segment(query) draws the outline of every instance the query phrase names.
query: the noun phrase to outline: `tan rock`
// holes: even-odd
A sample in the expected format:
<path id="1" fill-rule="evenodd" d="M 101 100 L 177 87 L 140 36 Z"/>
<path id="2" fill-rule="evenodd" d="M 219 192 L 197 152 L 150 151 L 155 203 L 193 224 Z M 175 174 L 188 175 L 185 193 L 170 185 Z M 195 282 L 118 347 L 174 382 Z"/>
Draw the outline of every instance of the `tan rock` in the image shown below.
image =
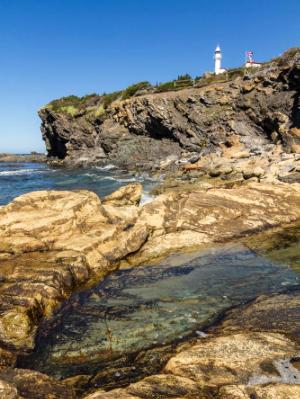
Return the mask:
<path id="1" fill-rule="evenodd" d="M 276 384 L 271 384 L 269 385 L 252 387 L 244 386 L 226 386 L 221 388 L 219 392 L 218 399 L 251 399 L 255 397 L 257 399 L 298 399 L 300 396 L 300 385 Z"/>
<path id="2" fill-rule="evenodd" d="M 8 383 L 2 380 L 0 380 L 0 398 L 7 399 L 23 399 L 18 393 L 17 389 L 11 384 Z"/>
<path id="3" fill-rule="evenodd" d="M 117 389 L 109 392 L 108 392 L 101 390 L 97 391 L 94 393 L 84 397 L 84 399 L 140 399 L 139 397 L 126 393 L 124 389 Z"/>
<path id="4" fill-rule="evenodd" d="M 253 231 L 263 230 L 280 224 L 295 221 L 300 218 L 299 202 L 300 198 L 299 186 L 275 185 L 252 183 L 241 187 L 231 189 L 213 188 L 206 191 L 201 189 L 188 192 L 163 194 L 141 208 L 137 224 L 145 224 L 152 231 L 147 240 L 138 252 L 126 257 L 129 264 L 134 265 L 150 261 L 159 256 L 165 255 L 173 251 L 196 248 L 208 243 L 223 241 L 249 234 Z M 231 223 L 234 219 L 237 223 Z"/>
<path id="5" fill-rule="evenodd" d="M 122 187 L 110 195 L 104 198 L 102 202 L 103 205 L 124 206 L 129 205 L 138 205 L 141 199 L 142 193 L 142 185 L 139 183 L 133 183 Z"/>
<path id="6" fill-rule="evenodd" d="M 269 364 L 269 369 L 276 371 L 274 366 L 272 367 L 274 361 L 288 357 L 296 356 L 299 350 L 299 346 L 282 334 L 268 333 L 241 333 L 232 335 L 220 336 L 205 339 L 193 346 L 188 350 L 182 352 L 170 359 L 165 368 L 165 373 L 170 373 L 191 379 L 202 385 L 214 385 L 247 384 L 251 377 L 258 375 L 268 375 L 268 373 L 263 365 Z"/>
<path id="7" fill-rule="evenodd" d="M 293 127 L 295 128 L 290 129 L 290 134 L 295 137 L 300 139 L 300 128 Z"/>
<path id="8" fill-rule="evenodd" d="M 248 93 L 252 91 L 255 87 L 256 85 L 253 83 L 247 83 L 243 85 L 241 90 L 242 90 L 243 93 Z"/>
<path id="9" fill-rule="evenodd" d="M 125 389 L 117 389 L 106 393 L 99 391 L 84 398 L 87 399 L 120 399 L 157 398 L 174 398 L 185 397 L 185 395 L 198 395 L 201 391 L 200 387 L 193 381 L 187 378 L 181 377 L 180 376 L 161 374 L 163 375 L 158 375 L 147 377 L 141 381 L 130 385 Z"/>
<path id="10" fill-rule="evenodd" d="M 239 331 L 249 330 L 250 331 L 274 331 L 296 337 L 300 335 L 300 290 L 296 290 L 285 294 L 263 295 L 259 297 L 247 304 L 227 312 L 225 315 L 224 319 L 214 331 L 219 331 L 223 333 L 235 333 Z"/>
<path id="11" fill-rule="evenodd" d="M 188 349 L 182 350 L 169 360 L 162 374 L 147 377 L 122 389 L 115 389 L 109 392 L 99 391 L 85 397 L 85 399 L 141 399 L 164 398 L 190 398 L 198 397 L 202 399 L 252 399 L 253 397 L 261 399 L 270 399 L 297 398 L 300 385 L 291 385 L 280 382 L 281 376 L 276 367 L 276 362 L 294 355 L 299 351 L 299 344 L 292 341 L 285 335 L 273 333 L 252 333 L 245 332 L 238 334 L 218 336 L 209 336 L 192 345 Z M 253 384 L 249 383 L 253 378 L 262 375 L 271 380 L 278 379 L 279 383 Z"/>
<path id="12" fill-rule="evenodd" d="M 75 399 L 75 394 L 72 388 L 46 375 L 32 370 L 14 369 L 5 369 L 0 371 L 0 398 L 7 399 L 71 399 Z M 1 395 L 3 391 L 4 395 L 2 397 Z"/>
<path id="13" fill-rule="evenodd" d="M 8 205 L 0 208 L 0 247 L 2 276 L 7 280 L 0 286 L 0 311 L 0 338 L 5 342 L 19 349 L 32 348 L 37 324 L 43 315 L 50 315 L 55 307 L 70 295 L 74 288 L 96 275 L 100 277 L 115 269 L 119 261 L 131 251 L 136 252 L 148 236 L 147 226 L 136 226 L 109 214 L 102 205 L 96 194 L 85 191 L 68 192 L 64 191 L 43 191 L 30 193 L 17 198 Z M 138 186 L 131 198 L 137 198 Z"/>
<path id="14" fill-rule="evenodd" d="M 291 152 L 296 154 L 300 154 L 300 144 L 295 144 L 291 145 Z"/>
<path id="15" fill-rule="evenodd" d="M 36 330 L 40 320 L 45 316 L 49 316 L 58 305 L 70 295 L 75 288 L 89 280 L 102 277 L 119 267 L 121 261 L 134 266 L 175 251 L 198 248 L 206 244 L 228 240 L 298 220 L 300 216 L 300 189 L 298 184 L 289 185 L 283 184 L 273 185 L 252 183 L 238 188 L 228 189 L 221 188 L 201 189 L 163 194 L 144 206 L 139 208 L 134 205 L 114 206 L 110 204 L 103 205 L 95 193 L 84 191 L 67 192 L 63 191 L 36 192 L 19 197 L 6 206 L 0 207 L 0 249 L 1 271 L 4 282 L 0 287 L 0 339 L 8 345 L 12 345 L 19 350 L 25 350 L 33 347 Z M 122 189 L 117 196 L 111 196 L 123 204 L 137 201 L 139 186 L 132 187 L 128 191 Z M 132 193 L 126 198 L 125 192 Z"/>
<path id="16" fill-rule="evenodd" d="M 248 158 L 250 157 L 250 153 L 247 151 L 238 151 L 240 152 L 232 153 L 231 157 L 235 159 L 241 159 Z"/>

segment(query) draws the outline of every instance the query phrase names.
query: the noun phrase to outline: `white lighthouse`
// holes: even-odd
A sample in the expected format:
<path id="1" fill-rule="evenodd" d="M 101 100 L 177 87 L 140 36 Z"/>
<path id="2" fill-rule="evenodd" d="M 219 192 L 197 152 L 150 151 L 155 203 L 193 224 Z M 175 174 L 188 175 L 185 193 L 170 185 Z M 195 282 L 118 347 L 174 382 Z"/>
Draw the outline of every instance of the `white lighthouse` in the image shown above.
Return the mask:
<path id="1" fill-rule="evenodd" d="M 225 72 L 225 69 L 221 68 L 221 64 L 222 56 L 220 46 L 218 45 L 215 50 L 214 56 L 215 64 L 215 74 L 217 75 L 222 73 Z"/>

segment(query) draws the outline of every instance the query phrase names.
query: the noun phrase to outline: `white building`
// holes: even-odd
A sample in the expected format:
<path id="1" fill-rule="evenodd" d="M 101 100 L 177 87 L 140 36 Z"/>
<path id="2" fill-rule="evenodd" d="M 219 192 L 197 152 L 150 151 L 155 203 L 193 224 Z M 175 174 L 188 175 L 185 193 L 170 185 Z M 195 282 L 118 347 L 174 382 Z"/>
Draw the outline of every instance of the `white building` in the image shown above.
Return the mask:
<path id="1" fill-rule="evenodd" d="M 246 67 L 244 68 L 251 68 L 260 67 L 262 64 L 258 62 L 253 61 L 251 62 L 247 61 L 244 66 Z"/>
<path id="2" fill-rule="evenodd" d="M 215 74 L 217 75 L 225 72 L 226 70 L 221 67 L 222 54 L 221 51 L 220 46 L 218 45 L 215 50 L 214 54 L 215 66 Z"/>
<path id="3" fill-rule="evenodd" d="M 261 63 L 254 61 L 253 56 L 254 56 L 254 52 L 252 51 L 247 51 L 246 54 L 246 61 L 244 67 L 247 68 L 260 67 L 261 65 Z"/>

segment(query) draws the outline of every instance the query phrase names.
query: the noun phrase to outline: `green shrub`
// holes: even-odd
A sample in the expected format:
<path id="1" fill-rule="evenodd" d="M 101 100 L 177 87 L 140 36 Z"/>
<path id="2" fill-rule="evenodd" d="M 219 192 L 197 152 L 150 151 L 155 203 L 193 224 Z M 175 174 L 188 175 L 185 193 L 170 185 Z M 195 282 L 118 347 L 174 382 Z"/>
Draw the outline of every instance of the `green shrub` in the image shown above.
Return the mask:
<path id="1" fill-rule="evenodd" d="M 60 108 L 60 111 L 68 114 L 74 117 L 79 111 L 79 109 L 72 105 L 68 105 L 70 106 L 64 106 Z"/>
<path id="2" fill-rule="evenodd" d="M 54 100 L 45 106 L 45 108 L 49 108 L 55 112 L 65 112 L 70 114 L 75 112 L 75 108 L 77 113 L 80 109 L 81 109 L 86 107 L 87 103 L 95 99 L 101 98 L 96 94 L 91 94 L 81 97 L 77 97 L 79 96 L 72 95 L 55 100 Z"/>
<path id="3" fill-rule="evenodd" d="M 102 104 L 104 109 L 107 109 L 109 105 L 113 102 L 120 98 L 120 97 L 122 93 L 121 91 L 118 91 L 107 94 L 105 92 L 102 96 Z"/>
<path id="4" fill-rule="evenodd" d="M 192 80 L 192 79 L 191 75 L 187 74 L 183 74 L 185 75 L 179 75 L 177 79 L 177 81 L 184 80 Z"/>
<path id="5" fill-rule="evenodd" d="M 170 81 L 170 82 L 161 83 L 156 86 L 155 88 L 157 92 L 161 92 L 165 91 L 174 90 L 175 88 L 175 83 L 174 81 Z"/>
<path id="6" fill-rule="evenodd" d="M 122 100 L 128 99 L 129 98 L 135 95 L 138 91 L 143 90 L 149 89 L 151 86 L 151 84 L 147 81 L 142 81 L 144 82 L 140 82 L 127 87 L 122 93 Z"/>

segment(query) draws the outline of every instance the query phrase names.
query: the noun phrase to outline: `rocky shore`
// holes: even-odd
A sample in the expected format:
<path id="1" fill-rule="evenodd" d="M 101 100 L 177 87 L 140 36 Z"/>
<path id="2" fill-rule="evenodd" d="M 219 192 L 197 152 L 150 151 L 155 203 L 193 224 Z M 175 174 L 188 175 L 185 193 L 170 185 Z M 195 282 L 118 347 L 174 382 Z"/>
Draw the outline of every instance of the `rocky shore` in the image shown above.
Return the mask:
<path id="1" fill-rule="evenodd" d="M 157 262 L 174 253 L 205 250 L 232 243 L 243 249 L 224 254 L 224 264 L 239 263 L 250 268 L 252 258 L 284 245 L 285 229 L 300 232 L 300 112 L 299 103 L 300 71 L 300 50 L 292 48 L 281 57 L 264 64 L 256 71 L 232 70 L 222 76 L 198 79 L 192 87 L 163 93 L 139 92 L 126 99 L 118 94 L 110 97 L 93 95 L 81 99 L 73 97 L 54 101 L 39 111 L 50 164 L 59 166 L 114 165 L 136 172 L 144 171 L 165 176 L 163 183 L 153 191 L 155 196 L 151 202 L 141 205 L 142 186 L 135 182 L 102 199 L 91 191 L 38 191 L 20 196 L 0 209 L 0 398 L 13 399 L 166 399 L 298 399 L 300 394 L 300 291 L 297 277 L 289 270 L 289 278 L 296 280 L 288 287 L 286 281 L 269 277 L 267 293 L 254 295 L 250 288 L 245 301 L 230 300 L 225 293 L 213 320 L 205 316 L 207 323 L 200 323 L 200 316 L 190 316 L 190 323 L 199 323 L 202 329 L 184 337 L 139 348 L 135 339 L 117 357 L 112 350 L 112 332 L 102 300 L 114 302 L 111 311 L 120 323 L 124 299 L 129 303 L 130 317 L 151 307 L 159 308 L 148 291 L 139 308 L 130 302 L 138 288 L 134 285 L 118 299 L 103 287 L 85 294 L 108 275 Z M 67 332 L 58 343 L 64 350 L 55 352 L 55 339 L 49 356 L 59 372 L 75 361 L 78 373 L 60 373 L 60 379 L 32 369 L 30 362 L 46 322 L 50 321 L 48 334 L 55 330 L 56 315 L 72 308 L 74 312 L 73 323 L 86 322 L 76 330 L 78 346 L 69 351 Z M 188 296 L 179 298 L 184 311 L 202 298 L 193 291 Z M 294 262 L 299 264 L 298 233 L 289 233 L 295 240 Z M 232 283 L 220 273 L 221 285 L 241 286 L 238 275 Z M 84 341 L 82 327 L 86 333 L 94 328 L 96 342 Z M 161 270 L 162 275 L 184 274 L 184 269 Z M 88 356 L 93 356 L 91 373 L 87 373 L 84 366 Z M 99 325 L 93 324 L 101 313 L 104 331 L 98 332 Z M 176 300 L 166 294 L 161 301 L 166 306 Z M 17 158 L 2 155 L 3 162 L 18 162 Z M 275 275 L 276 266 L 261 262 Z M 131 280 L 137 282 L 142 275 L 132 273 Z M 119 281 L 112 280 L 113 290 L 117 291 Z M 216 306 L 215 297 L 211 295 L 211 308 Z M 104 369 L 98 366 L 100 360 L 105 363 Z M 193 283 L 187 279 L 184 288 Z M 103 349 L 103 342 L 111 345 Z M 188 273 L 194 269 L 188 264 Z M 170 325 L 177 326 L 175 318 Z M 149 282 L 156 279 L 149 275 Z"/>
<path id="2" fill-rule="evenodd" d="M 139 184 L 129 185 L 101 201 L 95 194 L 87 191 L 63 191 L 35 192 L 18 197 L 8 205 L 0 208 L 1 306 L 0 324 L 1 356 L 0 388 L 6 398 L 75 398 L 78 394 L 76 377 L 63 383 L 35 371 L 15 368 L 19 357 L 31 352 L 35 345 L 35 338 L 41 321 L 53 314 L 54 310 L 78 288 L 92 284 L 120 267 L 137 266 L 178 251 L 195 249 L 216 243 L 242 239 L 258 232 L 300 222 L 300 184 L 250 182 L 239 187 L 225 188 L 209 188 L 168 192 L 157 197 L 151 203 L 139 206 L 142 188 Z M 297 290 L 289 294 L 259 298 L 241 311 L 229 313 L 216 331 L 208 331 L 209 336 L 191 344 L 179 345 L 176 354 L 167 363 L 162 374 L 149 377 L 126 388 L 108 393 L 101 391 L 92 394 L 91 398 L 128 397 L 143 398 L 182 397 L 191 398 L 201 394 L 203 398 L 256 397 L 296 398 L 299 392 L 298 378 L 299 334 L 299 296 Z M 280 362 L 288 367 L 290 374 L 286 372 Z M 38 384 L 40 393 L 35 392 Z M 229 354 L 224 359 L 224 351 Z"/>
<path id="3" fill-rule="evenodd" d="M 36 163 L 42 163 L 47 161 L 47 158 L 45 154 L 36 153 L 26 154 L 18 155 L 20 154 L 13 154 L 3 153 L 1 154 L 0 155 L 0 162 L 11 163 L 25 162 Z"/>

